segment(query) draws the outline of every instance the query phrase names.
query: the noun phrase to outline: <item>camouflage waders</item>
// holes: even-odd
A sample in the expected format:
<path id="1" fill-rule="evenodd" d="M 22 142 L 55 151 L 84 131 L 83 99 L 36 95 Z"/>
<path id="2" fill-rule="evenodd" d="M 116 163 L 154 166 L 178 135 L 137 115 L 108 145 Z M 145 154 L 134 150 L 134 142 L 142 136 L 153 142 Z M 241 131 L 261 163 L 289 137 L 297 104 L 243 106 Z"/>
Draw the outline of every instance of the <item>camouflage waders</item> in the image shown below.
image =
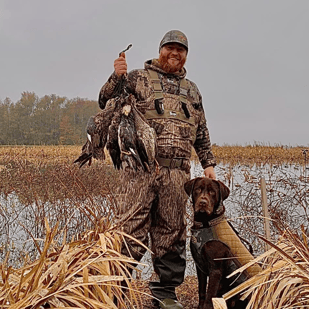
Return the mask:
<path id="1" fill-rule="evenodd" d="M 185 214 L 187 198 L 184 188 L 184 183 L 190 179 L 190 159 L 193 146 L 203 168 L 216 165 L 211 149 L 211 145 L 200 93 L 194 83 L 185 78 L 187 71 L 183 68 L 179 73 L 167 74 L 161 69 L 157 59 L 146 61 L 144 70 L 132 70 L 127 77 L 127 91 L 133 94 L 137 100 L 136 107 L 145 117 L 150 125 L 155 129 L 157 136 L 157 160 L 160 166 L 157 174 L 154 165 L 151 173 L 138 170 L 136 172 L 124 166 L 120 173 L 121 179 L 116 198 L 118 210 L 117 221 L 122 224 L 124 231 L 137 239 L 147 246 L 150 239 L 150 247 L 153 253 L 153 261 L 154 269 L 159 276 L 160 282 L 150 282 L 150 288 L 154 296 L 159 299 L 176 299 L 175 288 L 183 282 L 186 263 L 185 249 L 186 235 L 186 229 Z M 99 106 L 104 109 L 108 100 L 112 98 L 114 90 L 120 79 L 114 72 L 101 90 L 99 98 Z M 138 262 L 147 250 L 128 239 L 128 249 L 125 245 L 122 251 L 126 254 L 131 254 Z"/>
<path id="2" fill-rule="evenodd" d="M 150 287 L 154 296 L 160 299 L 169 298 L 176 299 L 175 288 L 183 282 L 186 263 L 185 247 L 186 241 L 186 226 L 185 213 L 187 196 L 183 188 L 183 184 L 190 179 L 190 174 L 183 170 L 175 168 L 160 167 L 159 172 L 153 171 L 151 174 L 140 171 L 135 172 L 130 169 L 121 170 L 121 184 L 119 188 L 119 194 L 116 199 L 119 211 L 117 217 L 117 221 L 122 224 L 124 232 L 131 235 L 148 247 L 149 240 L 148 235 L 150 235 L 150 248 L 153 253 L 153 263 L 155 272 L 159 275 L 160 282 L 151 282 Z M 142 257 L 147 250 L 135 242 L 128 239 L 127 240 L 130 253 L 138 262 Z M 123 246 L 123 253 L 128 255 L 127 247 Z"/>

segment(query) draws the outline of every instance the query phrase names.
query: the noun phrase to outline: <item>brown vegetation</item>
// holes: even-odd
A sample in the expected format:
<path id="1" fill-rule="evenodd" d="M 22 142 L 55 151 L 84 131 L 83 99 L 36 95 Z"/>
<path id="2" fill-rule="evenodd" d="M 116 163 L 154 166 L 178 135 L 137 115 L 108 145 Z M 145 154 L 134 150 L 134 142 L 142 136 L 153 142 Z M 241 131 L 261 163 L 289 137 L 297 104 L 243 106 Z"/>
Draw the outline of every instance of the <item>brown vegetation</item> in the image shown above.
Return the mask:
<path id="1" fill-rule="evenodd" d="M 46 295 L 39 295 L 39 288 L 29 288 L 30 280 L 38 280 L 35 274 L 40 264 L 40 277 L 46 278 L 42 281 L 34 281 L 45 291 L 53 288 L 56 283 L 55 276 L 61 274 L 62 265 L 59 258 L 66 245 L 72 250 L 85 253 L 84 246 L 88 245 L 84 242 L 71 241 L 73 236 L 80 241 L 90 234 L 95 235 L 88 244 L 98 256 L 102 239 L 110 239 L 110 232 L 104 228 L 104 222 L 112 222 L 115 208 L 113 192 L 117 182 L 117 173 L 112 166 L 109 158 L 104 162 L 94 161 L 92 165 L 80 169 L 72 163 L 80 154 L 81 146 L 24 146 L 6 147 L 0 149 L 0 231 L 1 239 L 0 258 L 2 262 L 2 293 L 0 297 L 23 305 L 22 298 L 30 302 L 42 300 Z M 303 223 L 304 229 L 308 228 L 307 201 L 309 195 L 303 149 L 298 147 L 294 148 L 259 146 L 240 147 L 236 146 L 214 146 L 214 151 L 219 163 L 227 164 L 218 166 L 217 170 L 218 176 L 233 190 L 229 200 L 232 206 L 234 221 L 243 235 L 250 239 L 258 253 L 263 252 L 263 244 L 258 235 L 263 233 L 261 213 L 259 209 L 260 201 L 259 180 L 261 176 L 266 178 L 270 212 L 273 219 L 282 218 L 290 228 L 297 230 Z M 78 284 L 70 296 L 80 300 L 78 293 L 85 292 L 84 278 L 93 275 L 107 275 L 103 272 L 92 274 L 92 261 L 86 271 L 82 268 L 91 256 L 80 253 L 84 257 L 77 261 L 81 264 L 68 263 L 68 269 L 75 264 L 74 271 L 81 267 L 70 283 Z M 185 282 L 178 290 L 178 296 L 187 309 L 192 308 L 197 305 L 196 277 L 187 277 Z M 136 304 L 143 304 L 144 308 L 153 308 L 149 296 L 142 295 Z M 137 280 L 135 284 L 137 289 L 149 293 L 147 282 Z M 272 224 L 272 236 L 275 243 L 278 236 L 285 233 Z M 48 272 L 55 262 L 60 262 L 58 270 L 47 278 Z M 307 249 L 307 239 L 304 246 L 298 241 L 293 243 L 293 252 L 299 250 L 297 246 L 303 246 L 301 250 Z M 46 226 L 46 219 L 52 227 L 59 226 L 54 231 L 54 238 L 48 238 L 51 232 Z M 100 297 L 93 292 L 94 304 Z M 267 165 L 271 167 L 266 173 L 261 169 Z M 287 277 L 291 266 L 284 270 Z M 89 287 L 89 291 L 95 291 L 98 287 Z M 119 294 L 116 286 L 112 291 Z M 294 168 L 302 171 L 295 174 Z M 111 291 L 101 285 L 104 291 Z M 47 242 L 48 250 L 43 251 Z M 36 294 L 36 298 L 31 298 L 32 293 Z M 118 230 L 112 235 L 120 235 Z M 110 305 L 106 304 L 106 308 L 114 308 Z M 111 276 L 120 275 L 110 272 Z M 40 239 L 46 239 L 44 244 Z M 292 165 L 294 170 L 289 171 Z M 116 277 L 115 282 L 120 282 Z M 307 263 L 307 260 L 299 263 Z"/>
<path id="2" fill-rule="evenodd" d="M 232 165 L 241 164 L 258 164 L 295 164 L 304 165 L 304 158 L 303 149 L 309 149 L 308 147 L 295 147 L 273 146 L 265 146 L 261 145 L 251 146 L 213 146 L 213 151 L 219 163 Z M 49 164 L 66 163 L 72 163 L 79 155 L 81 151 L 81 145 L 61 145 L 57 146 L 0 146 L 0 166 L 9 159 L 16 159 L 20 158 L 32 162 L 42 161 Z M 192 155 L 192 159 L 198 159 L 193 151 Z M 111 164 L 111 162 L 107 153 L 107 164 Z"/>
<path id="3" fill-rule="evenodd" d="M 10 308 L 14 309 L 31 308 L 62 308 L 66 307 L 75 308 L 127 308 L 141 308 L 141 292 L 136 288 L 136 284 L 128 279 L 131 277 L 128 269 L 133 268 L 134 260 L 120 254 L 121 244 L 125 235 L 109 226 L 108 220 L 102 218 L 94 230 L 82 233 L 77 239 L 65 242 L 60 247 L 55 240 L 58 225 L 51 229 L 45 220 L 45 228 L 46 236 L 43 248 L 36 244 L 39 254 L 39 258 L 33 261 L 25 260 L 24 266 L 18 269 L 8 267 L 5 261 L 1 266 L 2 282 L 0 282 L 0 302 L 1 308 Z M 121 282 L 126 281 L 127 289 L 122 289 Z"/>
<path id="4" fill-rule="evenodd" d="M 250 297 L 250 301 L 246 309 L 286 308 L 308 308 L 309 304 L 309 258 L 308 235 L 304 229 L 298 233 L 281 224 L 281 226 L 277 226 L 281 236 L 276 244 L 269 242 L 264 238 L 265 242 L 269 243 L 271 249 L 255 259 L 252 263 L 257 262 L 262 263 L 264 269 L 261 273 L 251 278 L 232 291 L 223 296 L 227 299 L 240 292 L 243 293 L 243 298 Z M 249 263 L 242 268 L 236 271 L 232 275 L 238 273 L 249 266 Z"/>
<path id="5" fill-rule="evenodd" d="M 261 165 L 269 164 L 272 165 L 291 164 L 295 164 L 304 165 L 303 147 L 268 146 L 258 145 L 253 146 L 214 146 L 213 149 L 215 155 L 219 162 L 230 165 L 243 164 L 254 165 L 252 164 Z"/>

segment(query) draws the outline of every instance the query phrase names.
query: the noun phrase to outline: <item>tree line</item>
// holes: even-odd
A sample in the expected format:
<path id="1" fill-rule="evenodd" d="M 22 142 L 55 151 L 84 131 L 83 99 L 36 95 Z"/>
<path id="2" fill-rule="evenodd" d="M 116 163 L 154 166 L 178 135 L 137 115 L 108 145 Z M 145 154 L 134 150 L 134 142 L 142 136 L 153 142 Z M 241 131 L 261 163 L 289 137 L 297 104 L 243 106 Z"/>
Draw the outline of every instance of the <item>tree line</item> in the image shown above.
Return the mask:
<path id="1" fill-rule="evenodd" d="M 0 145 L 57 145 L 62 144 L 66 145 L 77 144 L 83 144 L 86 139 L 86 133 L 85 128 L 89 117 L 96 114 L 100 110 L 96 101 L 92 100 L 78 98 L 68 99 L 65 97 L 60 97 L 54 94 L 45 96 L 40 98 L 33 92 L 23 92 L 20 99 L 14 103 L 8 98 L 0 101 Z"/>

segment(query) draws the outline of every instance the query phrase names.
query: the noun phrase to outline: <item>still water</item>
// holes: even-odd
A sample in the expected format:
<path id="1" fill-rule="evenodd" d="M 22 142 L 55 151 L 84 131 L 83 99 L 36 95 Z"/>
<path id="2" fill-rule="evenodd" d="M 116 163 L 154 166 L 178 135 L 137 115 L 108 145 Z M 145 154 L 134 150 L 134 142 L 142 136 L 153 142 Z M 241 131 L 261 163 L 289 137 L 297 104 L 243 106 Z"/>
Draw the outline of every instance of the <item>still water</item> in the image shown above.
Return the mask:
<path id="1" fill-rule="evenodd" d="M 256 234 L 264 234 L 261 203 L 260 182 L 261 177 L 266 179 L 268 204 L 273 215 L 277 215 L 289 224 L 295 230 L 299 229 L 300 225 L 308 226 L 307 206 L 309 193 L 308 188 L 307 170 L 297 165 L 287 165 L 277 166 L 273 165 L 255 166 L 246 166 L 242 165 L 232 166 L 219 164 L 216 168 L 217 179 L 225 183 L 231 190 L 229 198 L 225 201 L 226 213 L 228 217 L 245 238 L 249 240 L 253 246 L 256 254 L 263 252 L 264 246 Z M 80 231 L 85 230 L 90 223 L 86 216 L 81 218 L 80 210 L 82 205 L 77 205 L 76 201 L 68 200 L 53 203 L 36 201 L 31 205 L 24 206 L 15 194 L 11 194 L 5 197 L 0 194 L 0 257 L 2 261 L 7 251 L 11 252 L 11 264 L 18 264 L 20 254 L 30 253 L 35 258 L 35 251 L 31 234 L 39 235 L 36 240 L 41 244 L 44 237 L 44 223 L 36 213 L 36 208 L 44 209 L 49 218 L 56 222 L 59 212 L 67 211 L 65 215 L 67 219 L 66 227 L 73 231 L 78 227 Z M 147 265 L 141 268 L 143 279 L 147 279 L 152 275 L 151 258 L 148 252 L 141 261 Z M 99 216 L 109 209 L 109 201 L 107 197 L 98 197 L 95 201 L 96 205 L 102 205 L 97 214 Z M 203 176 L 203 171 L 199 163 L 192 162 L 191 171 L 191 178 Z M 187 242 L 187 275 L 195 274 L 195 269 Z M 187 210 L 188 214 L 188 227 L 192 224 L 189 219 L 191 208 L 190 201 L 188 200 Z M 271 227 L 274 241 L 278 235 L 275 228 Z M 33 222 L 36 222 L 34 231 L 27 230 L 27 226 L 33 226 Z M 71 218 L 80 218 L 77 221 Z M 188 228 L 188 237 L 191 233 Z"/>

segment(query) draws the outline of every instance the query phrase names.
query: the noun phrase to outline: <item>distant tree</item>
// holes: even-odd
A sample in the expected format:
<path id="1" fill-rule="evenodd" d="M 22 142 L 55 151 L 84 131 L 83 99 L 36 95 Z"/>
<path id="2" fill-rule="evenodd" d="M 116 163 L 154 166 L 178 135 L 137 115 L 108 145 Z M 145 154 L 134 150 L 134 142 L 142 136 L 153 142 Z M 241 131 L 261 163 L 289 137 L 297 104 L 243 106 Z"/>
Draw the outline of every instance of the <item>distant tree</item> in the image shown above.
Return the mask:
<path id="1" fill-rule="evenodd" d="M 60 134 L 59 143 L 63 145 L 70 145 L 74 144 L 73 136 L 74 130 L 71 124 L 71 120 L 68 114 L 63 114 L 60 124 Z"/>
<path id="2" fill-rule="evenodd" d="M 5 98 L 3 102 L 0 99 L 0 144 L 2 145 L 6 144 L 10 144 L 10 133 L 11 135 L 10 128 L 11 124 L 10 117 L 10 111 L 13 104 L 13 103 L 9 98 Z"/>
<path id="3" fill-rule="evenodd" d="M 95 115 L 99 110 L 97 102 L 92 100 L 77 98 L 69 100 L 65 97 L 60 97 L 54 94 L 45 96 L 40 98 L 33 92 L 23 92 L 20 99 L 15 104 L 8 98 L 0 102 L 0 144 L 23 144 L 27 145 L 36 144 L 81 144 L 85 142 L 86 136 L 85 128 L 88 120 L 91 115 Z"/>
<path id="4" fill-rule="evenodd" d="M 60 132 L 60 124 L 61 118 L 67 99 L 64 97 L 59 97 L 54 94 L 50 95 L 46 95 L 38 101 L 34 115 L 34 130 L 36 133 L 36 137 L 35 144 L 59 144 Z"/>
<path id="5" fill-rule="evenodd" d="M 68 101 L 67 105 L 62 117 L 60 130 L 61 134 L 60 140 L 61 144 L 81 144 L 85 142 L 86 136 L 86 125 L 90 116 L 95 115 L 99 110 L 98 106 L 96 102 L 79 98 L 75 98 L 75 99 Z"/>
<path id="6" fill-rule="evenodd" d="M 11 110 L 12 111 L 11 115 L 12 123 L 11 121 L 12 129 L 12 136 L 14 144 L 35 144 L 35 131 L 33 126 L 34 114 L 39 98 L 34 92 L 23 92 L 20 99 L 14 106 Z"/>

